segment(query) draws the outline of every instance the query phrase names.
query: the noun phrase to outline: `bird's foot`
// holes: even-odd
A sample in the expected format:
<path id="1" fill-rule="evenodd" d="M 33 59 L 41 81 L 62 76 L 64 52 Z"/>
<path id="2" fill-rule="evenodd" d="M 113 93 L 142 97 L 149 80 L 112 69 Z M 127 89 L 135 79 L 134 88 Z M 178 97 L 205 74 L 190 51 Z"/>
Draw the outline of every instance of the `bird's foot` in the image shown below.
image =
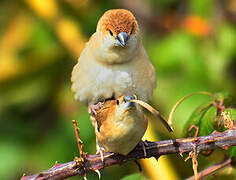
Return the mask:
<path id="1" fill-rule="evenodd" d="M 97 111 L 103 107 L 104 103 L 102 102 L 98 102 L 97 104 L 91 105 L 89 107 L 89 114 L 90 114 L 94 116 L 98 115 L 97 114 Z"/>
<path id="2" fill-rule="evenodd" d="M 105 151 L 105 149 L 103 147 L 97 146 L 97 149 L 96 154 L 99 154 L 102 162 L 104 162 L 104 155 L 103 155 Z"/>

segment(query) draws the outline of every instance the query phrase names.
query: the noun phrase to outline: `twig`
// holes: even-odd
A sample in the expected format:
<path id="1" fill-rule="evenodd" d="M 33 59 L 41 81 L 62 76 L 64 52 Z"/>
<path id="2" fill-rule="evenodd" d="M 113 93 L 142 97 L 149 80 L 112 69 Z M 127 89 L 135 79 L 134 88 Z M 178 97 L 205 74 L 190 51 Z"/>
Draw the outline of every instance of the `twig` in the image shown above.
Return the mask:
<path id="1" fill-rule="evenodd" d="M 173 140 L 167 140 L 156 142 L 147 142 L 146 151 L 147 155 L 146 158 L 154 157 L 169 154 L 179 153 L 179 154 L 192 152 L 195 150 L 197 154 L 198 152 L 219 148 L 226 149 L 230 147 L 236 145 L 236 130 L 228 130 L 222 133 L 212 133 L 211 135 L 198 137 L 177 139 Z M 138 145 L 135 149 L 126 156 L 121 155 L 108 152 L 104 153 L 104 160 L 102 163 L 100 155 L 86 155 L 86 161 L 77 162 L 73 161 L 63 164 L 58 164 L 50 169 L 34 175 L 22 177 L 22 180 L 31 180 L 35 179 L 40 180 L 51 178 L 49 179 L 61 179 L 73 176 L 78 174 L 83 175 L 90 171 L 95 171 L 110 166 L 124 163 L 128 161 L 144 158 L 143 149 L 141 145 Z"/>
<path id="2" fill-rule="evenodd" d="M 201 179 L 206 177 L 217 172 L 223 168 L 224 168 L 230 165 L 232 161 L 232 159 L 231 158 L 227 158 L 225 159 L 221 162 L 209 167 L 206 169 L 205 169 L 198 173 L 198 178 Z M 194 178 L 196 177 L 192 176 L 187 179 L 185 180 L 194 180 Z"/>
<path id="3" fill-rule="evenodd" d="M 173 117 L 174 113 L 179 105 L 186 99 L 194 95 L 198 94 L 202 94 L 207 95 L 211 97 L 213 97 L 213 95 L 211 93 L 207 92 L 196 92 L 189 94 L 180 99 L 173 107 L 169 115 L 168 119 L 168 123 L 172 128 L 173 121 Z"/>
<path id="4" fill-rule="evenodd" d="M 80 158 L 85 158 L 86 155 L 83 151 L 83 144 L 79 136 L 79 131 L 78 126 L 76 120 L 72 120 L 72 122 L 74 126 L 76 137 L 78 148 L 80 156 Z"/>

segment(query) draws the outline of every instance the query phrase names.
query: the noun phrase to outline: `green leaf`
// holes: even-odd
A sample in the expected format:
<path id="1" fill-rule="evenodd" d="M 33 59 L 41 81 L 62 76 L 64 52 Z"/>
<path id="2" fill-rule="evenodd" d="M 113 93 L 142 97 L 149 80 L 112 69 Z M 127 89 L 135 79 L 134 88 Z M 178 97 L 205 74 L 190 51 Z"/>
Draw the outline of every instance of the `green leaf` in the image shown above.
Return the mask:
<path id="1" fill-rule="evenodd" d="M 122 180 L 138 180 L 136 179 L 145 180 L 149 180 L 141 174 L 137 174 L 139 173 L 135 174 L 129 175 L 121 179 Z"/>
<path id="2" fill-rule="evenodd" d="M 210 96 L 211 96 L 213 95 L 207 92 L 194 92 L 196 93 L 192 93 L 186 96 L 185 96 L 178 101 L 173 107 L 169 115 L 168 120 L 169 125 L 172 126 L 173 116 L 174 113 L 179 105 L 188 98 L 194 95 L 198 94 L 202 94 Z"/>
<path id="3" fill-rule="evenodd" d="M 197 125 L 195 126 L 199 127 L 201 126 L 201 122 L 206 112 L 213 106 L 211 102 L 207 102 L 209 103 L 206 103 L 202 105 L 201 105 L 197 108 L 195 110 L 190 117 L 184 127 L 183 134 L 184 132 L 183 136 L 187 136 L 188 130 L 188 128 L 192 125 Z M 190 135 L 193 136 L 195 131 L 191 131 Z"/>
<path id="4" fill-rule="evenodd" d="M 224 106 L 228 106 L 232 101 L 232 97 L 226 92 L 222 92 L 218 93 L 215 93 L 213 96 L 213 100 L 211 100 L 206 103 L 199 106 L 192 114 L 185 125 L 183 133 L 185 133 L 182 135 L 186 136 L 188 132 L 188 130 L 191 125 L 195 125 L 199 128 L 199 132 L 198 136 L 201 136 L 208 135 L 214 131 L 222 131 L 226 130 L 223 126 L 223 124 L 222 123 L 220 127 L 218 124 L 220 116 L 221 115 L 217 115 L 217 118 L 216 115 L 217 107 L 215 106 L 213 106 L 213 102 L 219 103 L 222 100 L 224 100 Z M 195 131 L 191 131 L 190 135 L 193 136 Z M 231 111 L 233 110 L 229 109 L 227 109 Z M 215 121 L 216 119 L 216 123 Z"/>
<path id="5" fill-rule="evenodd" d="M 199 134 L 199 136 L 209 135 L 210 134 L 215 130 L 216 130 L 214 126 L 215 123 L 214 120 L 216 116 L 217 108 L 215 106 L 211 106 L 205 113 L 200 123 Z"/>

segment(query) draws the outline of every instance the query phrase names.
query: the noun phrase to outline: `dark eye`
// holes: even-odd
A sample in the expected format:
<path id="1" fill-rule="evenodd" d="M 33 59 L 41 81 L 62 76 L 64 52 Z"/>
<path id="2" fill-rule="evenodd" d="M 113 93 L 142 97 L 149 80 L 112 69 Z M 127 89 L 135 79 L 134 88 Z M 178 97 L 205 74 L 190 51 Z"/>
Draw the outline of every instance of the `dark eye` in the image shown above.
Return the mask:
<path id="1" fill-rule="evenodd" d="M 116 100 L 116 104 L 119 105 L 119 100 Z"/>
<path id="2" fill-rule="evenodd" d="M 113 33 L 110 29 L 109 32 L 112 37 L 113 35 Z"/>

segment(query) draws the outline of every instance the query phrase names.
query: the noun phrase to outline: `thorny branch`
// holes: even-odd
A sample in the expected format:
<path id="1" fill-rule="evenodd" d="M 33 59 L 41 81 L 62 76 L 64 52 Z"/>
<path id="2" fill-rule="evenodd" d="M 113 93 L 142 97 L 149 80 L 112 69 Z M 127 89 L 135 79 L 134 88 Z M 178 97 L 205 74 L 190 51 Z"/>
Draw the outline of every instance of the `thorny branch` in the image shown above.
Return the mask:
<path id="1" fill-rule="evenodd" d="M 79 154 L 80 154 L 80 158 L 85 158 L 86 155 L 84 151 L 83 150 L 83 144 L 79 137 L 79 130 L 76 120 L 72 120 L 72 122 L 74 126 L 76 137 L 77 142 L 78 146 Z"/>
<path id="2" fill-rule="evenodd" d="M 89 171 L 96 171 L 104 168 L 110 166 L 118 164 L 122 164 L 128 161 L 144 158 L 157 157 L 162 155 L 178 153 L 178 154 L 194 152 L 198 153 L 202 151 L 210 150 L 218 148 L 221 148 L 225 150 L 231 146 L 236 146 L 236 130 L 228 130 L 220 134 L 216 132 L 207 136 L 203 136 L 190 138 L 183 138 L 179 139 L 167 140 L 156 142 L 152 142 L 146 141 L 146 157 L 144 156 L 143 147 L 139 145 L 131 152 L 126 156 L 121 155 L 107 152 L 108 153 L 104 153 L 104 162 L 101 161 L 100 155 L 88 155 L 81 161 L 76 160 L 67 163 L 61 164 L 56 163 L 52 168 L 42 172 L 33 175 L 27 176 L 23 176 L 21 180 L 31 180 L 35 179 L 40 180 L 51 178 L 49 179 L 62 179 L 73 176 L 77 175 L 81 175 L 85 177 Z"/>

